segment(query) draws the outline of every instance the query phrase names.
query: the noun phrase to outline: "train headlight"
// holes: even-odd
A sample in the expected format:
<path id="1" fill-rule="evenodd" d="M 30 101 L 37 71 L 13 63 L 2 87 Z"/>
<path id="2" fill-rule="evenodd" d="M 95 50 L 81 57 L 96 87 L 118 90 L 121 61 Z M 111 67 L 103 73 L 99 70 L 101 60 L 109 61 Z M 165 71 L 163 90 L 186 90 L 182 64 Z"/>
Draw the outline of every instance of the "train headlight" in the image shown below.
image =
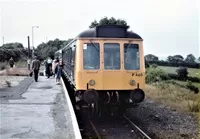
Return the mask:
<path id="1" fill-rule="evenodd" d="M 129 83 L 132 87 L 133 86 L 136 84 L 134 80 L 130 80 Z"/>
<path id="2" fill-rule="evenodd" d="M 95 85 L 95 81 L 94 80 L 90 80 L 89 83 L 89 85 L 94 86 Z"/>

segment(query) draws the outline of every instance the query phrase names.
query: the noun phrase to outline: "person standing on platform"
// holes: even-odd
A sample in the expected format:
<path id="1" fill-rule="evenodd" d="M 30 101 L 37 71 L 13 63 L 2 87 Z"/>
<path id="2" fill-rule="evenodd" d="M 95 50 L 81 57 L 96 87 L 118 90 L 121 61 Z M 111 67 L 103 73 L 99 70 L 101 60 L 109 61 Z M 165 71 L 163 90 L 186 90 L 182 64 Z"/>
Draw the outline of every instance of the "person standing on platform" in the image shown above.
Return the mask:
<path id="1" fill-rule="evenodd" d="M 49 57 L 47 60 L 47 77 L 49 78 L 52 74 L 52 59 Z"/>
<path id="2" fill-rule="evenodd" d="M 32 63 L 32 71 L 34 72 L 34 76 L 35 82 L 38 82 L 38 77 L 40 66 L 40 62 L 35 55 L 33 62 Z"/>
<path id="3" fill-rule="evenodd" d="M 12 56 L 9 61 L 9 64 L 12 69 L 14 65 L 14 61 Z"/>
<path id="4" fill-rule="evenodd" d="M 56 58 L 55 60 L 54 58 L 52 65 L 52 69 L 53 77 L 55 78 L 56 73 L 55 72 L 56 64 L 58 60 L 58 58 Z"/>
<path id="5" fill-rule="evenodd" d="M 57 72 L 55 72 L 56 74 L 56 84 L 59 85 L 60 85 L 60 80 L 62 72 L 62 65 L 63 67 L 62 63 L 59 62 L 59 60 L 57 60 L 55 71 Z"/>

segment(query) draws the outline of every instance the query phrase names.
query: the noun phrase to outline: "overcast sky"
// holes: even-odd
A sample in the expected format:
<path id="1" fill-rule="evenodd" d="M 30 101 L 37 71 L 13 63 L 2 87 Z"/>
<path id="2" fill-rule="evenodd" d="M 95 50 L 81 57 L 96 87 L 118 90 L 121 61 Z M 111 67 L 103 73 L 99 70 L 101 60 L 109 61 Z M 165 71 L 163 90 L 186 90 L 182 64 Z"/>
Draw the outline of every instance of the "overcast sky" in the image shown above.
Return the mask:
<path id="1" fill-rule="evenodd" d="M 199 20 L 200 16 L 199 4 L 198 0 L 0 0 L 0 45 L 2 45 L 2 35 L 4 38 L 4 43 L 15 42 L 21 42 L 27 48 L 27 36 L 31 36 L 32 25 L 36 25 L 40 27 L 34 29 L 34 42 L 35 46 L 43 42 L 57 38 L 65 40 L 75 37 L 82 31 L 87 29 L 90 24 L 94 19 L 98 20 L 105 16 L 125 19 L 130 26 L 130 29 L 140 35 L 144 40 L 144 50 L 145 54 L 151 53 L 161 57 L 178 54 L 185 56 L 191 53 L 197 57 L 200 56 L 200 50 L 199 46 L 200 42 L 200 29 L 199 31 L 200 24 Z"/>

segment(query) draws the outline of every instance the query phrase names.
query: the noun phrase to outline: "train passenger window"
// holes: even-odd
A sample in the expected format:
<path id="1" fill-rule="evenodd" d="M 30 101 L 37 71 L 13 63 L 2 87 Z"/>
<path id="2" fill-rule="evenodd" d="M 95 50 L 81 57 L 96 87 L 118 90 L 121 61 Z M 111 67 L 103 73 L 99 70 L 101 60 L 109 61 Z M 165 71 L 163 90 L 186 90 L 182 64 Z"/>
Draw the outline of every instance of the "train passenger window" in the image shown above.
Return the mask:
<path id="1" fill-rule="evenodd" d="M 104 69 L 109 70 L 119 70 L 120 68 L 120 44 L 118 43 L 104 43 Z"/>
<path id="2" fill-rule="evenodd" d="M 83 61 L 84 69 L 89 70 L 96 70 L 100 69 L 100 52 L 99 43 L 85 43 L 83 47 Z"/>
<path id="3" fill-rule="evenodd" d="M 139 55 L 139 48 L 138 44 L 131 44 L 125 43 L 124 46 L 124 68 L 127 70 L 139 70 L 140 68 L 140 64 L 139 60 L 140 62 Z"/>

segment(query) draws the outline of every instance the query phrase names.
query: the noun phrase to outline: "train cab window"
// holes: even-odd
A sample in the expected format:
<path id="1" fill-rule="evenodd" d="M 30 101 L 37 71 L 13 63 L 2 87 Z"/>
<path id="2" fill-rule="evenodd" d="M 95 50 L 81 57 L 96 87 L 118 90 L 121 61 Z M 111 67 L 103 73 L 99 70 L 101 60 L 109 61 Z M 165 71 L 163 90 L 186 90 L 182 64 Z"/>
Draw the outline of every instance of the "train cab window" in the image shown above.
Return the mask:
<path id="1" fill-rule="evenodd" d="M 124 46 L 124 66 L 125 70 L 139 70 L 140 66 L 139 53 L 139 48 L 138 44 L 131 44 L 125 43 Z"/>
<path id="2" fill-rule="evenodd" d="M 84 69 L 89 70 L 96 70 L 100 69 L 100 52 L 99 43 L 85 43 L 83 47 L 83 63 Z"/>
<path id="3" fill-rule="evenodd" d="M 120 44 L 118 43 L 104 43 L 104 69 L 109 70 L 119 70 L 120 68 Z"/>

